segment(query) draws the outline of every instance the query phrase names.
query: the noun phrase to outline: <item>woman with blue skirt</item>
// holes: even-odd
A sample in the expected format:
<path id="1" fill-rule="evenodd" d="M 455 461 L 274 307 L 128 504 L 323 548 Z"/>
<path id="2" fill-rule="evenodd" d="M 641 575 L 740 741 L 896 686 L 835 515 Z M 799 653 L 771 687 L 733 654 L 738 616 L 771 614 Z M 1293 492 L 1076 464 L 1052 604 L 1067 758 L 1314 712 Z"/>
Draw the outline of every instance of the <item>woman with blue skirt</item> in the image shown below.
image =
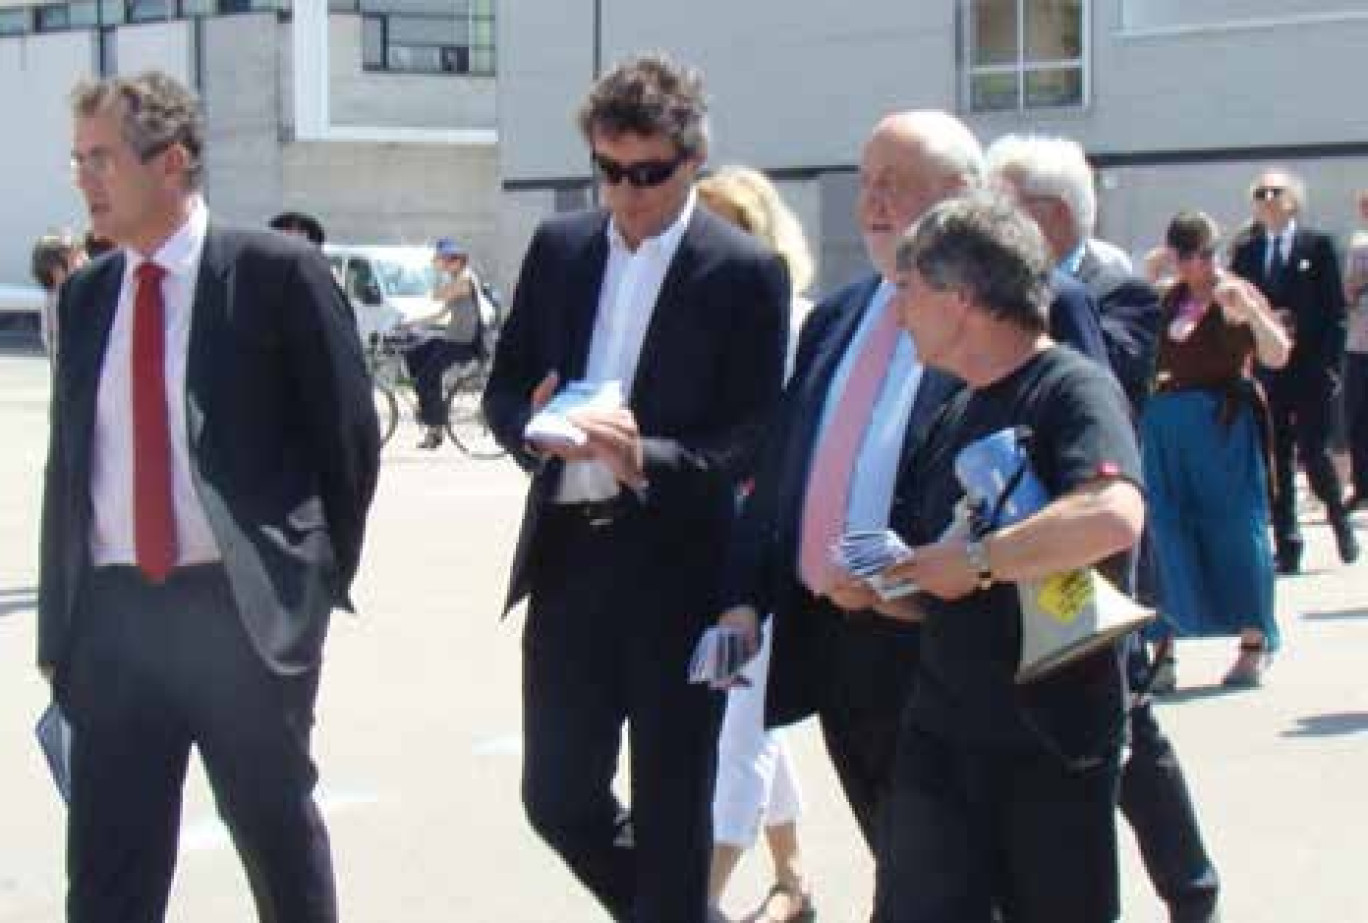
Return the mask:
<path id="1" fill-rule="evenodd" d="M 1147 404 L 1142 423 L 1143 468 L 1149 499 L 1148 513 L 1158 567 L 1162 616 L 1157 654 L 1157 685 L 1173 687 L 1172 637 L 1238 636 L 1238 655 L 1222 682 L 1229 687 L 1259 686 L 1280 640 L 1274 616 L 1274 570 L 1269 536 L 1268 431 L 1266 406 L 1251 373 L 1253 360 L 1273 369 L 1285 364 L 1290 346 L 1287 334 L 1261 294 L 1252 285 L 1218 268 L 1215 257 L 1218 228 L 1209 215 L 1184 211 L 1173 218 L 1165 238 L 1175 257 L 1176 274 L 1162 301 L 1162 324 L 1154 394 Z M 1292 489 L 1292 485 L 1272 485 L 1274 489 Z"/>

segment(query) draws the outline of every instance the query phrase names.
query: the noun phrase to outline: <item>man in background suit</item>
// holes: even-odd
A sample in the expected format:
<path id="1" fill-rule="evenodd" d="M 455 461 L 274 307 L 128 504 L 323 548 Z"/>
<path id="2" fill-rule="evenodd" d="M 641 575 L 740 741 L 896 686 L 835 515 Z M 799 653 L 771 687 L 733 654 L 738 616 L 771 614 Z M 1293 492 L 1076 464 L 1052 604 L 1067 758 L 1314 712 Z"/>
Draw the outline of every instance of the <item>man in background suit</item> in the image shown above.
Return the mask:
<path id="1" fill-rule="evenodd" d="M 182 788 L 191 746 L 198 747 L 222 817 L 241 856 L 261 920 L 335 921 L 337 913 L 329 844 L 312 792 L 316 779 L 308 742 L 330 609 L 347 606 L 377 473 L 378 437 L 357 331 L 317 249 L 268 231 L 233 230 L 211 221 L 201 196 L 203 127 L 195 96 L 164 73 L 152 72 L 76 87 L 72 167 L 95 231 L 120 245 L 69 280 L 60 302 L 62 362 L 55 385 L 43 508 L 38 661 L 72 727 L 72 797 L 68 818 L 69 920 L 139 923 L 163 919 L 176 857 Z"/>
<path id="2" fill-rule="evenodd" d="M 697 205 L 693 184 L 708 147 L 700 76 L 660 56 L 626 60 L 594 85 L 578 118 L 598 173 L 606 208 L 549 219 L 535 232 L 524 260 L 511 313 L 500 338 L 483 405 L 495 435 L 533 475 L 510 579 L 508 607 L 529 596 L 524 642 L 524 803 L 531 824 L 615 919 L 650 923 L 700 923 L 705 917 L 720 695 L 686 681 L 690 654 L 717 603 L 716 585 L 741 483 L 749 475 L 760 433 L 778 401 L 783 371 L 790 292 L 781 260 L 751 237 Z M 621 381 L 626 406 L 574 411 L 570 418 L 587 437 L 583 445 L 525 439 L 525 426 L 562 383 Z M 623 722 L 630 728 L 631 813 L 612 794 Z"/>
<path id="3" fill-rule="evenodd" d="M 1346 331 L 1345 301 L 1339 264 L 1330 236 L 1299 225 L 1297 218 L 1305 203 L 1305 186 L 1299 178 L 1284 170 L 1268 170 L 1250 186 L 1256 228 L 1232 250 L 1231 270 L 1255 284 L 1286 323 L 1293 342 L 1292 354 L 1283 369 L 1262 371 L 1272 418 L 1276 491 L 1272 507 L 1277 570 L 1281 574 L 1299 573 L 1303 546 L 1296 508 L 1295 451 L 1305 467 L 1312 490 L 1324 504 L 1341 559 L 1349 564 L 1358 558 L 1359 547 L 1343 497 L 1341 483 L 1328 451 L 1333 409 L 1338 398 Z"/>

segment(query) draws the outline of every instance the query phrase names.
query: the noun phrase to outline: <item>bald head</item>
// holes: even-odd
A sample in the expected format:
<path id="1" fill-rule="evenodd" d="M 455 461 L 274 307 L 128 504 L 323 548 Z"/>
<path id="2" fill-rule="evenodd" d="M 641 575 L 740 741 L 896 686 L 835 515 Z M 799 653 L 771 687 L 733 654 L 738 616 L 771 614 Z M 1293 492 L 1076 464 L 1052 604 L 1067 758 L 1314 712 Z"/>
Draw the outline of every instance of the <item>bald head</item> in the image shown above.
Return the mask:
<path id="1" fill-rule="evenodd" d="M 889 114 L 877 124 L 865 146 L 860 169 L 859 221 L 870 260 L 886 278 L 893 278 L 896 270 L 894 256 L 899 236 L 936 203 L 982 185 L 984 170 L 983 153 L 976 139 L 959 120 L 941 111 L 919 110 Z"/>

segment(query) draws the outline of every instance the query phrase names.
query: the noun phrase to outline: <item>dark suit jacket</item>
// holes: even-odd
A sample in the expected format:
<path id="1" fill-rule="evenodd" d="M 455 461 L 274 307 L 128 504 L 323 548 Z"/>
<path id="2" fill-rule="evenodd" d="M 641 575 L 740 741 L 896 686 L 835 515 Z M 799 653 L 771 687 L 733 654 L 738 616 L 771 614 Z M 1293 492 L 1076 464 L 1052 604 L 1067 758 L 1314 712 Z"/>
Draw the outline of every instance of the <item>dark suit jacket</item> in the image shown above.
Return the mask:
<path id="1" fill-rule="evenodd" d="M 1231 269 L 1256 285 L 1263 293 L 1272 307 L 1291 311 L 1295 322 L 1294 342 L 1288 361 L 1281 370 L 1264 370 L 1263 376 L 1274 399 L 1293 396 L 1320 397 L 1337 381 L 1346 335 L 1346 313 L 1340 268 L 1331 238 L 1323 233 L 1298 226 L 1293 236 L 1293 243 L 1284 261 L 1285 271 L 1275 278 L 1269 278 L 1265 270 L 1269 240 L 1262 231 L 1255 232 L 1239 243 L 1232 254 Z"/>
<path id="2" fill-rule="evenodd" d="M 723 606 L 750 605 L 762 615 L 775 615 L 767 701 L 768 723 L 787 724 L 813 713 L 819 705 L 817 680 L 826 670 L 816 639 L 817 619 L 830 617 L 798 578 L 796 565 L 808 475 L 822 413 L 833 376 L 880 281 L 876 275 L 845 286 L 815 307 L 802 328 L 794 369 L 779 412 L 767 436 L 762 462 L 730 550 Z M 902 452 L 905 460 L 942 403 L 958 386 L 957 380 L 928 367 L 924 372 L 909 419 Z M 895 489 L 895 504 L 903 491 Z"/>
<path id="3" fill-rule="evenodd" d="M 644 339 L 628 402 L 642 435 L 648 487 L 642 510 L 658 533 L 668 537 L 681 566 L 715 576 L 734 515 L 736 486 L 750 473 L 762 427 L 771 415 L 781 389 L 789 311 L 789 284 L 782 262 L 756 240 L 697 206 L 667 272 Z M 538 543 L 540 514 L 558 487 L 563 466 L 557 459 L 543 464 L 525 447 L 523 432 L 531 414 L 529 398 L 536 385 L 553 369 L 564 383 L 584 377 L 608 251 L 606 212 L 592 211 L 551 218 L 537 229 L 525 256 L 511 311 L 501 334 L 482 406 L 497 438 L 533 475 L 511 574 L 505 610 L 530 592 Z"/>
<path id="4" fill-rule="evenodd" d="M 1134 416 L 1138 419 L 1152 383 L 1157 346 L 1160 315 L 1158 294 L 1152 286 L 1139 277 L 1102 263 L 1086 244 L 1076 277 L 1088 290 L 1098 307 L 1102 332 L 1111 368 L 1125 391 Z"/>
<path id="5" fill-rule="evenodd" d="M 377 480 L 379 443 L 369 379 L 351 314 L 317 248 L 274 232 L 224 229 L 211 220 L 204 246 L 194 300 L 185 383 L 191 472 L 247 632 L 268 667 L 283 674 L 302 671 L 318 664 L 331 608 L 350 605 L 349 588 L 359 562 L 366 513 Z M 71 642 L 76 596 L 89 559 L 91 455 L 99 381 L 124 269 L 124 255 L 118 250 L 92 263 L 63 286 L 60 303 L 62 359 L 54 386 L 42 529 L 38 662 L 61 671 Z"/>
<path id="6" fill-rule="evenodd" d="M 1050 278 L 1052 298 L 1048 311 L 1048 331 L 1051 339 L 1066 345 L 1110 368 L 1107 351 L 1101 327 L 1098 307 L 1088 290 L 1080 283 L 1062 271 L 1052 270 Z"/>

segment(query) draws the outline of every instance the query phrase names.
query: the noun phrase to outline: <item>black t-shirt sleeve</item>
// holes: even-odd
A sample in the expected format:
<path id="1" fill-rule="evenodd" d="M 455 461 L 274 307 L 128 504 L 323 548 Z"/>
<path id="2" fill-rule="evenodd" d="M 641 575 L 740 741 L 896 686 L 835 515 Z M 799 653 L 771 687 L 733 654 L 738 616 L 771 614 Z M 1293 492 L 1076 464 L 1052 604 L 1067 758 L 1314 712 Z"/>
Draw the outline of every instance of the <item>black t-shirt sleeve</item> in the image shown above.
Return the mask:
<path id="1" fill-rule="evenodd" d="M 1065 362 L 1045 388 L 1040 405 L 1040 418 L 1033 437 L 1033 460 L 1051 498 L 1063 496 L 1100 477 L 1117 476 L 1142 485 L 1141 463 L 1126 398 L 1112 376 L 1084 361 Z"/>

